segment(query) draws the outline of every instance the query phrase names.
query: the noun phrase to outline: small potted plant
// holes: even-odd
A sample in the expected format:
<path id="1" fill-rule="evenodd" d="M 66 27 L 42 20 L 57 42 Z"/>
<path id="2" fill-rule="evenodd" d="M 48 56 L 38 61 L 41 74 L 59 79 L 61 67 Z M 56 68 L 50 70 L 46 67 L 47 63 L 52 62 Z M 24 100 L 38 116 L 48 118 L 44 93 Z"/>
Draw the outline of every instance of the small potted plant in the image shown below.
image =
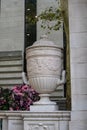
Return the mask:
<path id="1" fill-rule="evenodd" d="M 17 110 L 15 111 L 22 110 L 30 110 L 30 105 L 34 104 L 32 103 L 34 102 L 38 100 L 39 100 L 39 98 L 38 94 L 31 86 L 24 84 L 22 85 L 17 85 L 12 88 L 13 89 L 5 88 L 0 88 L 0 110 Z"/>

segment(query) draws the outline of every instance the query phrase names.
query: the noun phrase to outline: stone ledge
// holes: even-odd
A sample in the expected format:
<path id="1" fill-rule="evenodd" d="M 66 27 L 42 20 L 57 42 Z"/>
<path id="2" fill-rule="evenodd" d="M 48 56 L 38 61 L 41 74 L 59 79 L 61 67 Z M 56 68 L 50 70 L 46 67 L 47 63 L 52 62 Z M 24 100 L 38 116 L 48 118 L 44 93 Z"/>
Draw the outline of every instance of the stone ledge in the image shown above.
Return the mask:
<path id="1" fill-rule="evenodd" d="M 4 52 L 0 52 L 0 58 L 11 57 L 17 57 L 22 56 L 22 51 L 2 51 Z"/>
<path id="2" fill-rule="evenodd" d="M 38 112 L 24 111 L 0 111 L 0 119 L 1 117 L 5 118 L 6 116 L 6 118 L 11 117 L 14 119 L 14 118 L 19 116 L 19 117 L 27 119 L 33 118 L 31 119 L 38 118 L 53 118 L 51 119 L 56 118 L 59 120 L 66 120 L 70 121 L 71 116 L 70 118 L 71 112 L 69 111 L 61 111 L 47 112 Z"/>
<path id="3" fill-rule="evenodd" d="M 15 130 L 16 127 L 16 130 L 36 130 L 34 129 L 42 130 L 46 130 L 44 129 L 49 130 L 47 129 L 52 130 L 69 130 L 70 113 L 70 111 L 63 111 L 47 112 L 38 112 L 22 111 L 0 111 L 0 119 L 1 117 L 3 121 L 2 124 L 2 130 L 6 130 L 8 127 L 8 130 Z"/>

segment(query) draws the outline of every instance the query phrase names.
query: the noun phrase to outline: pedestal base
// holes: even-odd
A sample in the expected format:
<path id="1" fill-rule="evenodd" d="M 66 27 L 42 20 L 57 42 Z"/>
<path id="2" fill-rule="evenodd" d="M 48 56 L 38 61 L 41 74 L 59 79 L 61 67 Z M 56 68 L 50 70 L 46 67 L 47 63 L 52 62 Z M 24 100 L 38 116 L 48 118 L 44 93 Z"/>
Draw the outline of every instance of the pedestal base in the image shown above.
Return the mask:
<path id="1" fill-rule="evenodd" d="M 70 113 L 71 112 L 65 111 L 67 112 L 61 111 L 63 112 L 59 111 L 61 112 L 55 111 L 57 112 L 32 112 L 26 113 L 23 115 L 24 119 L 23 117 L 24 125 L 24 130 L 69 130 Z"/>
<path id="2" fill-rule="evenodd" d="M 33 112 L 31 111 L 36 112 L 51 112 L 59 110 L 58 109 L 58 107 L 55 102 L 51 101 L 50 102 L 49 95 L 50 94 L 40 94 L 40 99 L 37 103 L 36 101 L 31 107 L 30 105 L 30 111 Z"/>
<path id="3" fill-rule="evenodd" d="M 31 106 L 30 107 L 30 111 L 33 112 L 51 112 L 59 110 L 58 109 L 58 106 L 55 104 L 56 105 L 52 104 L 47 104 L 49 105 L 45 104 L 41 105 L 43 104 L 39 105 L 41 104 L 35 104 Z"/>

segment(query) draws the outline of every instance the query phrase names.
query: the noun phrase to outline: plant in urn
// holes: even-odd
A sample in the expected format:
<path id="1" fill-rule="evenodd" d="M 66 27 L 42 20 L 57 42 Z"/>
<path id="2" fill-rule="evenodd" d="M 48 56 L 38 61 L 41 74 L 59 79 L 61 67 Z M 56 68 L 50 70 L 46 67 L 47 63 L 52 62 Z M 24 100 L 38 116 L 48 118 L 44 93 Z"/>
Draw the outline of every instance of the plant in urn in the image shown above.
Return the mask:
<path id="1" fill-rule="evenodd" d="M 60 48 L 51 41 L 49 41 L 46 35 L 43 35 L 39 41 L 37 41 L 31 46 L 26 49 L 27 68 L 27 71 L 29 83 L 40 95 L 40 99 L 39 101 L 34 103 L 34 105 L 30 107 L 30 110 L 33 111 L 53 111 L 57 110 L 57 106 L 55 102 L 50 101 L 49 96 L 52 92 L 54 92 L 57 86 L 64 83 L 64 72 L 63 70 L 63 75 L 62 79 L 60 79 L 62 71 L 63 51 L 63 50 L 64 49 Z"/>

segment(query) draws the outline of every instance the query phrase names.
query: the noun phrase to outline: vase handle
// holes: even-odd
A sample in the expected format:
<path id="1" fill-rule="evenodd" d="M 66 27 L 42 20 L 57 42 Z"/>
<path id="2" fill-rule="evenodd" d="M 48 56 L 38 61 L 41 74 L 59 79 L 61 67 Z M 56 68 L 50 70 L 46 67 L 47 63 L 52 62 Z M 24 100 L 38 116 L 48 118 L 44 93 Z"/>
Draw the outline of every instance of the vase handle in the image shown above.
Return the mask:
<path id="1" fill-rule="evenodd" d="M 22 77 L 23 83 L 29 85 L 29 81 L 28 80 L 25 72 L 22 72 Z"/>
<path id="2" fill-rule="evenodd" d="M 66 80 L 66 71 L 64 69 L 62 72 L 62 76 L 60 80 L 59 78 L 57 81 L 57 86 L 59 86 L 65 84 Z"/>

